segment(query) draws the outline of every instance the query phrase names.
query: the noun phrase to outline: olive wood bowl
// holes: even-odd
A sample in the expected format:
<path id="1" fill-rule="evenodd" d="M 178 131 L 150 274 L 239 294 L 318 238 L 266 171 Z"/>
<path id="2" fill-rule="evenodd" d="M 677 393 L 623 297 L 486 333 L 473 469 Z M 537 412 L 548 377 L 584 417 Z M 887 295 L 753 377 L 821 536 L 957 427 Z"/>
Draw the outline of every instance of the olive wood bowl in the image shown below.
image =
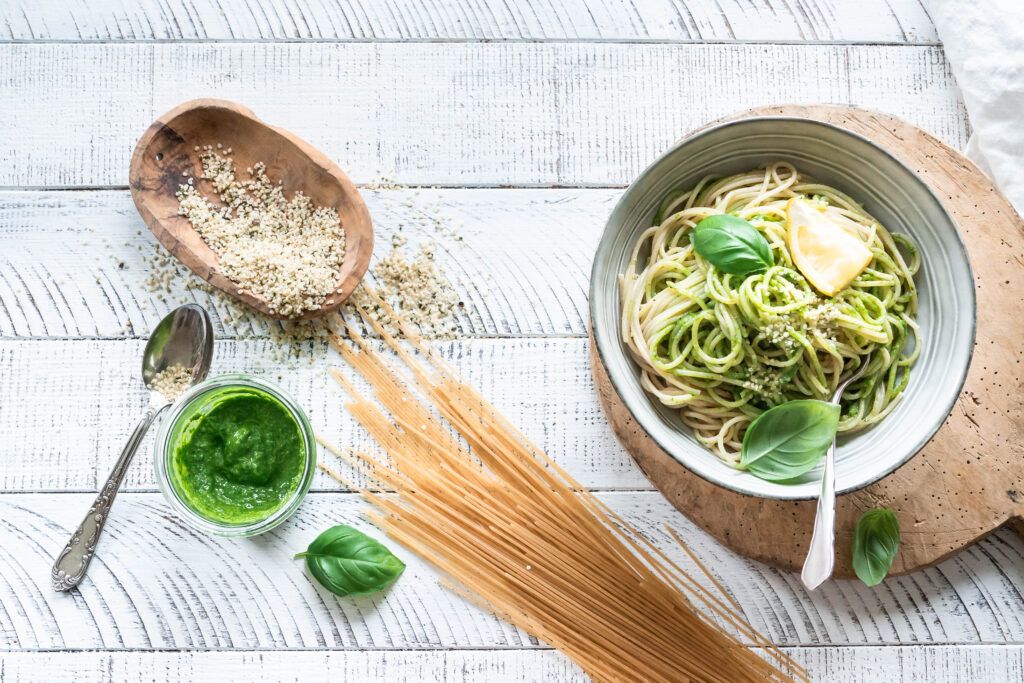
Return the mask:
<path id="1" fill-rule="evenodd" d="M 314 147 L 287 131 L 264 123 L 245 107 L 232 102 L 214 99 L 198 99 L 183 103 L 157 119 L 139 140 L 132 155 L 129 173 L 129 185 L 134 202 L 147 225 L 164 247 L 200 278 L 263 314 L 272 318 L 302 320 L 320 317 L 338 308 L 353 291 L 367 270 L 373 247 L 373 230 L 370 215 L 358 190 L 341 169 Z M 319 308 L 291 318 L 272 312 L 266 301 L 241 288 L 217 270 L 218 256 L 197 233 L 187 218 L 178 214 L 177 189 L 191 175 L 204 197 L 218 202 L 213 186 L 201 178 L 200 154 L 194 148 L 219 144 L 231 149 L 236 168 L 243 170 L 261 161 L 265 163 L 268 176 L 275 182 L 281 181 L 287 196 L 301 189 L 316 205 L 336 208 L 345 231 L 346 251 L 336 287 Z"/>

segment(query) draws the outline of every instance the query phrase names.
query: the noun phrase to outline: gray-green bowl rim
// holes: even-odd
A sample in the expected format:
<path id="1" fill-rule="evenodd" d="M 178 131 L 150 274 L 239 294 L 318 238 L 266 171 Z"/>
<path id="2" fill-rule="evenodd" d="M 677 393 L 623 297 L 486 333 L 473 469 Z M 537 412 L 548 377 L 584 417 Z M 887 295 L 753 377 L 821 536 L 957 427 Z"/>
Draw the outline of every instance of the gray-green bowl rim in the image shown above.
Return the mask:
<path id="1" fill-rule="evenodd" d="M 868 138 L 840 126 L 807 117 L 771 115 L 763 116 L 751 115 L 705 127 L 687 135 L 673 144 L 645 168 L 625 190 L 610 212 L 612 216 L 628 194 L 629 188 L 648 175 L 671 154 L 690 142 L 713 132 L 754 121 L 797 122 L 834 130 L 863 142 L 877 150 L 903 169 L 921 185 L 952 224 L 961 256 L 967 267 L 972 282 L 976 282 L 972 264 L 958 224 L 932 189 L 915 171 L 887 150 Z M 961 374 L 957 379 L 957 391 L 952 401 L 945 406 L 944 417 L 929 429 L 927 435 L 910 450 L 907 455 L 882 474 L 861 484 L 836 490 L 837 495 L 851 493 L 867 487 L 891 475 L 921 452 L 942 426 L 962 393 L 971 364 L 977 337 L 977 292 L 972 288 L 969 294 L 971 306 L 970 314 L 971 330 L 967 361 Z M 645 429 L 631 408 L 620 397 L 622 404 L 648 437 L 666 454 L 690 472 L 711 484 L 748 497 L 775 500 L 801 501 L 818 499 L 815 495 L 793 495 L 761 496 L 709 478 L 686 463 Z M 588 305 L 592 328 L 595 320 L 594 302 L 595 272 L 600 247 L 611 227 L 609 217 L 601 236 L 592 266 Z M 595 331 L 593 341 L 603 367 L 608 368 L 604 353 Z M 611 372 L 605 372 L 617 396 L 623 395 Z"/>

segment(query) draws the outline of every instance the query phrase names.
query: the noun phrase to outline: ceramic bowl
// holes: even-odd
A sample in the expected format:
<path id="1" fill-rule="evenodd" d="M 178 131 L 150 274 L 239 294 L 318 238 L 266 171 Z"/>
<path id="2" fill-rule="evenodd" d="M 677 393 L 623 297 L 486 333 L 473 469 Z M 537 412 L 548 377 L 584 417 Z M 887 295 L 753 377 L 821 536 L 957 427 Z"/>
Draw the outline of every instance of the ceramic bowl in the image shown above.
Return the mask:
<path id="1" fill-rule="evenodd" d="M 922 265 L 917 277 L 922 348 L 901 402 L 887 418 L 863 432 L 839 439 L 836 460 L 837 492 L 857 490 L 891 473 L 925 446 L 947 417 L 964 384 L 974 343 L 976 307 L 973 276 L 966 251 L 956 225 L 927 185 L 918 176 L 882 148 L 856 134 L 825 123 L 793 117 L 757 117 L 711 126 L 681 141 L 653 163 L 629 186 L 610 216 L 594 259 L 590 293 L 591 322 L 597 349 L 615 389 L 635 419 L 663 450 L 696 474 L 722 487 L 746 494 L 775 499 L 803 499 L 817 496 L 820 485 L 820 467 L 792 485 L 767 482 L 727 465 L 697 441 L 675 412 L 647 394 L 639 383 L 640 372 L 619 335 L 620 299 L 619 276 L 626 271 L 631 250 L 642 231 L 650 225 L 660 202 L 674 190 L 688 188 L 706 174 L 726 175 L 742 172 L 773 161 L 787 161 L 806 174 L 853 197 L 892 232 L 908 234 L 921 250 Z"/>

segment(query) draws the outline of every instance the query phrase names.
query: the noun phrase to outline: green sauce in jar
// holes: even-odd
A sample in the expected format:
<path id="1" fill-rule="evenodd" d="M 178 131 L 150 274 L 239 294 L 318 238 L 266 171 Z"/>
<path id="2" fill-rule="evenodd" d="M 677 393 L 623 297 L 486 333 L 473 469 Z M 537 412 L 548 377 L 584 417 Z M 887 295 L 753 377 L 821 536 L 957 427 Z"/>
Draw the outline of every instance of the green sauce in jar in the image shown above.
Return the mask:
<path id="1" fill-rule="evenodd" d="M 288 502 L 303 483 L 307 457 L 302 428 L 289 408 L 269 392 L 250 386 L 226 386 L 204 394 L 180 416 L 171 432 L 169 477 L 182 502 L 203 518 L 223 525 L 243 525 L 267 519 Z"/>

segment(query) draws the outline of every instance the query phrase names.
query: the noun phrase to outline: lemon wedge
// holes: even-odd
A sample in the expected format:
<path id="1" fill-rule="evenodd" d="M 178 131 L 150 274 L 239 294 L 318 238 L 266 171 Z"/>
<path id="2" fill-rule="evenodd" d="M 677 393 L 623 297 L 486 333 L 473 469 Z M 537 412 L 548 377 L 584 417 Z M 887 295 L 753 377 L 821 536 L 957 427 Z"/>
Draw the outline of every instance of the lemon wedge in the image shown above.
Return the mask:
<path id="1" fill-rule="evenodd" d="M 795 198 L 786 205 L 789 245 L 795 265 L 814 287 L 826 296 L 833 296 L 843 289 L 859 275 L 873 259 L 872 254 L 863 241 L 852 235 L 807 201 Z"/>

